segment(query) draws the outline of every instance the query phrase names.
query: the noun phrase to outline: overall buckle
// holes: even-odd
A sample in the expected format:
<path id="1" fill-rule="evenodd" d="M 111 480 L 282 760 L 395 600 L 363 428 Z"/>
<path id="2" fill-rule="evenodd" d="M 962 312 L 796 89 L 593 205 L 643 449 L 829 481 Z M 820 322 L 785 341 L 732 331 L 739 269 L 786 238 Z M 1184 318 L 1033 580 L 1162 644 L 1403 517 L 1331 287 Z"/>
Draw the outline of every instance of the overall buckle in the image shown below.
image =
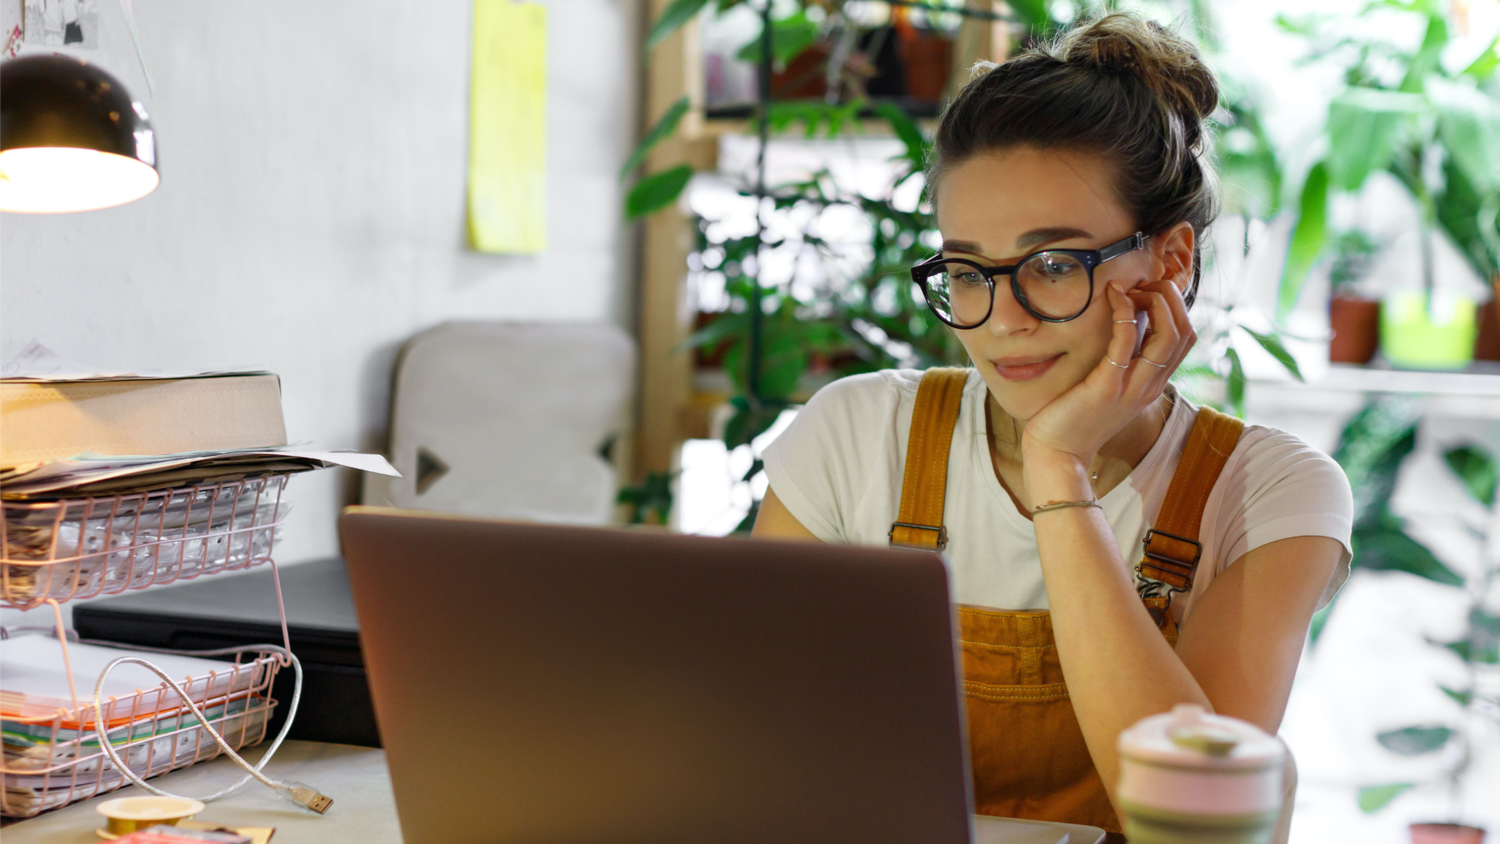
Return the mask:
<path id="1" fill-rule="evenodd" d="M 891 547 L 919 550 L 934 550 L 923 546 L 908 545 L 897 543 L 894 537 L 895 532 L 897 528 L 905 528 L 933 532 L 937 532 L 936 550 L 944 550 L 948 539 L 945 526 L 932 526 L 898 521 L 893 523 L 888 535 L 889 542 Z"/>
<path id="2" fill-rule="evenodd" d="M 1191 588 L 1194 573 L 1201 557 L 1202 545 L 1198 541 L 1152 528 L 1148 530 L 1143 542 L 1144 559 L 1136 567 L 1137 573 L 1164 583 L 1170 588 L 1184 591 Z M 1157 536 L 1192 546 L 1193 554 L 1190 560 L 1184 560 L 1151 549 L 1152 539 Z"/>

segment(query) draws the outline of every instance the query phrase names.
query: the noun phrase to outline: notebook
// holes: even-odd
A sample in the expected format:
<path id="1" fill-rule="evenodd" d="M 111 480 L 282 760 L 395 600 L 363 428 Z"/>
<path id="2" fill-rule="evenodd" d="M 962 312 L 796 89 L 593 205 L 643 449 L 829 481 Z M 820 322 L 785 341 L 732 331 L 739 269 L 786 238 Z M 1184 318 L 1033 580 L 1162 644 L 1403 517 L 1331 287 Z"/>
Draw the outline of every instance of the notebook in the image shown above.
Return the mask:
<path id="1" fill-rule="evenodd" d="M 118 378 L 65 381 L 5 380 L 0 383 L 0 468 L 20 466 L 87 452 L 111 455 L 145 455 L 281 446 L 287 444 L 278 375 L 262 372 L 169 379 Z"/>

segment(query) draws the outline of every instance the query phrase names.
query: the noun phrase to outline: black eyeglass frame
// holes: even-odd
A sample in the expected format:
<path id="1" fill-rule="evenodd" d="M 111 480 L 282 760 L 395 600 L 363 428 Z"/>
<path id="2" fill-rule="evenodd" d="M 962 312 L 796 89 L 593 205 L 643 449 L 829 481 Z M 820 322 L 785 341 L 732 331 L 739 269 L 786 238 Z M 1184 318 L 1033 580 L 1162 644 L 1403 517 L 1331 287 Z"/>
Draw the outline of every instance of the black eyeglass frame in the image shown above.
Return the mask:
<path id="1" fill-rule="evenodd" d="M 910 271 L 913 279 L 920 287 L 930 310 L 939 320 L 953 328 L 965 330 L 979 327 L 987 321 L 993 312 L 995 296 L 995 276 L 1003 274 L 1009 276 L 1011 289 L 1017 301 L 1028 314 L 1044 322 L 1059 323 L 1070 321 L 1082 315 L 1092 303 L 1094 294 L 1094 269 L 1102 263 L 1143 248 L 1149 236 L 1137 232 L 1129 237 L 1095 250 L 1065 249 L 1051 248 L 1029 253 L 1013 264 L 987 267 L 971 260 L 937 255 L 914 266 Z M 1017 273 L 1020 267 L 1039 255 L 1058 252 L 1076 259 L 1085 267 L 1089 284 L 1088 298 L 1082 308 L 1072 315 L 1063 317 L 1050 317 L 1037 312 L 1031 305 L 1019 284 Z M 939 267 L 951 263 L 960 263 L 972 267 L 981 273 L 989 286 L 989 306 L 983 318 L 971 324 L 958 324 L 944 317 L 933 304 L 928 281 Z"/>

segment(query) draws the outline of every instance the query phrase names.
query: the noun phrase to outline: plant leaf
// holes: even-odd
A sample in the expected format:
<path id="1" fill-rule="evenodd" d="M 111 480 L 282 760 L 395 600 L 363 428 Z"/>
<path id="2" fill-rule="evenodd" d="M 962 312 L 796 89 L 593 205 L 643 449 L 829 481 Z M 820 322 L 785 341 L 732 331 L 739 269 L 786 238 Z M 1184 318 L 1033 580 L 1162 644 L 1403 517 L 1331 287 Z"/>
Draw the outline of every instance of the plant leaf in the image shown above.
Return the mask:
<path id="1" fill-rule="evenodd" d="M 689 97 L 684 96 L 671 105 L 648 131 L 619 171 L 619 178 L 622 182 L 642 164 L 650 150 L 663 139 L 672 135 L 689 108 Z"/>
<path id="2" fill-rule="evenodd" d="M 1050 13 L 1048 0 L 1013 0 L 1008 4 L 1012 11 L 1031 34 L 1044 35 L 1053 30 L 1054 22 Z"/>
<path id="3" fill-rule="evenodd" d="M 621 487 L 618 491 L 616 502 L 632 507 L 628 520 L 632 525 L 645 523 L 650 519 L 653 524 L 666 524 L 673 504 L 673 494 L 671 485 L 677 473 L 665 473 L 652 471 L 648 473 L 645 479 L 639 484 Z"/>
<path id="4" fill-rule="evenodd" d="M 748 400 L 742 396 L 735 396 L 730 402 L 735 411 L 726 424 L 724 435 L 725 446 L 732 449 L 749 443 L 771 427 L 784 409 L 789 405 L 785 402 L 771 401 L 761 401 L 758 407 L 752 408 Z"/>
<path id="5" fill-rule="evenodd" d="M 800 9 L 788 17 L 772 21 L 772 51 L 774 65 L 784 67 L 791 59 L 816 42 L 820 28 L 818 24 L 807 17 L 804 9 Z M 762 47 L 761 37 L 758 33 L 756 38 L 743 46 L 736 54 L 737 59 L 752 64 L 760 63 Z"/>
<path id="6" fill-rule="evenodd" d="M 1427 89 L 1438 108 L 1438 132 L 1444 148 L 1481 194 L 1500 190 L 1500 104 L 1471 85 L 1434 79 Z"/>
<path id="7" fill-rule="evenodd" d="M 1497 483 L 1500 478 L 1500 467 L 1493 455 L 1481 447 L 1466 445 L 1444 451 L 1444 459 L 1449 467 L 1460 479 L 1471 496 L 1481 503 L 1490 506 L 1494 505 Z"/>
<path id="8" fill-rule="evenodd" d="M 1412 726 L 1395 730 L 1385 731 L 1377 734 L 1376 739 L 1382 746 L 1396 754 L 1406 756 L 1416 756 L 1436 751 L 1446 745 L 1453 735 L 1453 730 L 1444 726 Z"/>
<path id="9" fill-rule="evenodd" d="M 764 468 L 764 460 L 756 457 L 753 461 L 751 466 L 740 480 L 749 482 L 753 477 L 761 472 Z"/>
<path id="10" fill-rule="evenodd" d="M 875 106 L 878 113 L 886 119 L 894 132 L 906 147 L 905 158 L 912 166 L 914 171 L 921 169 L 925 166 L 929 145 L 918 126 L 903 109 L 888 101 L 880 101 Z"/>
<path id="11" fill-rule="evenodd" d="M 1443 686 L 1438 686 L 1441 690 L 1461 706 L 1468 706 L 1474 696 L 1472 691 L 1465 692 L 1456 690 Z"/>
<path id="12" fill-rule="evenodd" d="M 1437 583 L 1453 586 L 1461 586 L 1464 580 L 1437 559 L 1426 547 L 1412 539 L 1400 529 L 1399 520 L 1388 513 L 1383 513 L 1380 521 L 1376 526 L 1356 528 L 1353 532 L 1354 566 L 1371 570 L 1403 571 Z"/>
<path id="13" fill-rule="evenodd" d="M 1486 647 L 1474 648 L 1469 640 L 1460 640 L 1441 644 L 1455 654 L 1466 663 L 1487 664 L 1493 664 L 1500 663 L 1500 651 L 1493 645 Z"/>
<path id="14" fill-rule="evenodd" d="M 1415 783 L 1394 783 L 1384 785 L 1361 788 L 1358 793 L 1357 803 L 1361 811 L 1367 814 L 1371 814 L 1384 808 L 1398 796 L 1413 787 Z"/>
<path id="15" fill-rule="evenodd" d="M 710 323 L 682 340 L 672 349 L 674 353 L 696 348 L 706 348 L 714 346 L 725 339 L 738 336 L 744 333 L 749 316 L 742 312 L 729 311 L 722 313 Z"/>
<path id="16" fill-rule="evenodd" d="M 1401 463 L 1415 448 L 1418 407 L 1412 399 L 1396 396 L 1386 396 L 1370 402 L 1354 416 L 1341 432 L 1339 444 L 1332 455 L 1348 476 L 1354 496 L 1354 525 L 1356 530 L 1383 525 L 1387 517 L 1386 504 L 1391 497 Z"/>
<path id="17" fill-rule="evenodd" d="M 645 45 L 645 51 L 649 54 L 658 44 L 695 17 L 707 4 L 710 0 L 673 0 L 651 27 Z"/>
<path id="18" fill-rule="evenodd" d="M 1325 162 L 1319 162 L 1308 172 L 1299 200 L 1299 216 L 1292 234 L 1278 294 L 1277 321 L 1283 323 L 1294 307 L 1307 276 L 1323 247 L 1326 235 L 1329 182 L 1328 168 Z"/>
<path id="19" fill-rule="evenodd" d="M 1230 370 L 1226 383 L 1226 398 L 1230 408 L 1236 416 L 1243 417 L 1245 400 L 1246 379 L 1241 362 L 1236 350 L 1230 347 L 1225 354 L 1230 363 Z"/>
<path id="20" fill-rule="evenodd" d="M 652 213 L 673 203 L 681 194 L 694 174 L 694 169 L 689 165 L 683 164 L 670 169 L 645 176 L 636 184 L 627 197 L 625 211 L 627 220 L 634 220 Z"/>
<path id="21" fill-rule="evenodd" d="M 1460 73 L 1475 79 L 1482 84 L 1492 76 L 1497 66 L 1500 66 L 1500 35 L 1497 35 L 1485 50 L 1481 52 L 1471 64 Z"/>
<path id="22" fill-rule="evenodd" d="M 1246 327 L 1241 326 L 1249 334 L 1287 370 L 1297 381 L 1301 382 L 1305 380 L 1300 372 L 1296 362 L 1281 342 L 1279 337 L 1273 334 L 1262 334 Z"/>
<path id="23" fill-rule="evenodd" d="M 1425 101 L 1420 95 L 1363 87 L 1351 87 L 1330 102 L 1328 119 L 1329 149 L 1327 160 L 1329 174 L 1334 185 L 1345 191 L 1354 192 L 1361 186 L 1369 174 L 1384 169 L 1393 155 L 1396 137 L 1403 123 L 1425 109 Z"/>
<path id="24" fill-rule="evenodd" d="M 1447 23 L 1442 12 L 1430 7 L 1419 9 L 1427 14 L 1427 28 L 1424 34 L 1423 41 L 1416 54 L 1410 61 L 1407 73 L 1400 86 L 1400 91 L 1416 93 L 1423 91 L 1428 77 L 1441 73 L 1441 54 L 1449 39 Z"/>

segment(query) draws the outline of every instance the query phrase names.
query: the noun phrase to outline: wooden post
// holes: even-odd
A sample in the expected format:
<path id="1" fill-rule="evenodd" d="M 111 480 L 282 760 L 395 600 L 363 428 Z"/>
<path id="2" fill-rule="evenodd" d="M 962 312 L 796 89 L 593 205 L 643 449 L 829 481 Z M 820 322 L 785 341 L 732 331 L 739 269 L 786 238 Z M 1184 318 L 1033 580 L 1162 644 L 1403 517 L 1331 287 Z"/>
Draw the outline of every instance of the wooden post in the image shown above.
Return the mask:
<path id="1" fill-rule="evenodd" d="M 692 353 L 676 348 L 691 330 L 692 315 L 685 285 L 687 255 L 694 249 L 696 236 L 691 219 L 673 205 L 644 219 L 639 306 L 640 385 L 633 473 L 638 480 L 650 471 L 669 472 L 675 467 L 681 432 L 678 416 L 689 399 Z M 676 136 L 657 145 L 646 161 L 646 173 L 657 172 L 686 162 L 701 170 L 714 167 L 717 145 L 703 131 L 703 76 L 696 21 L 690 21 L 651 52 L 646 70 L 645 127 L 651 126 L 676 100 L 688 95 L 691 107 L 682 120 Z M 647 31 L 671 0 L 649 0 Z"/>

